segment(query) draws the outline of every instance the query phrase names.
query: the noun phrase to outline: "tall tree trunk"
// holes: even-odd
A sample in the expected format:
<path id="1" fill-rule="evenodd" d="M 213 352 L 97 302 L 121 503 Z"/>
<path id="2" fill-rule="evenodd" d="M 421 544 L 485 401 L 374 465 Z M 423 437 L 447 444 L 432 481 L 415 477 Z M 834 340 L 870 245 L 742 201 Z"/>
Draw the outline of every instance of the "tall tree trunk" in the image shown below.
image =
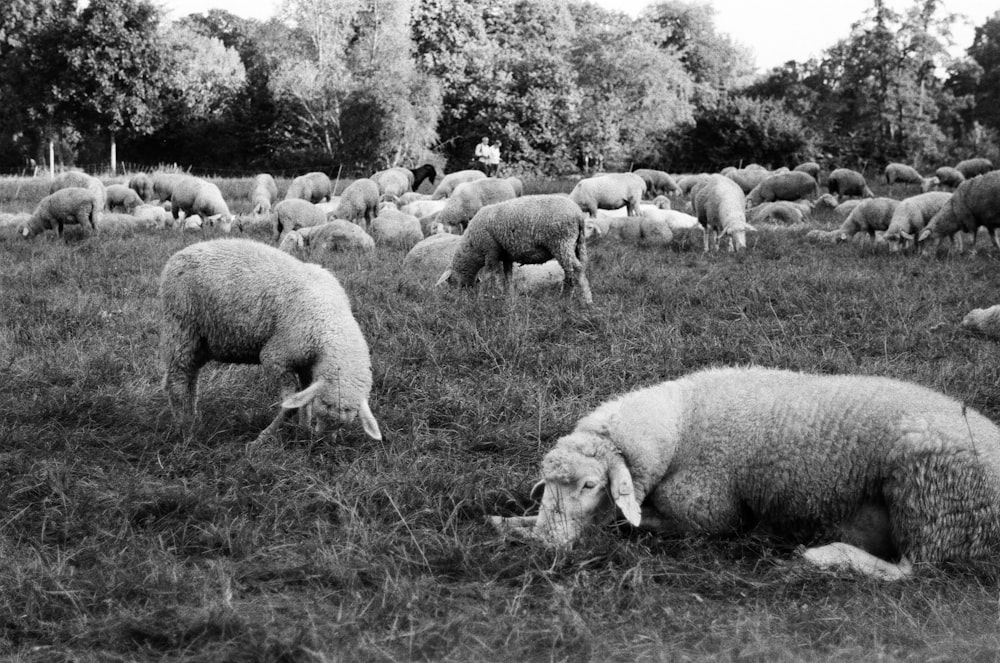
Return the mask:
<path id="1" fill-rule="evenodd" d="M 116 145 L 115 134 L 113 130 L 110 134 L 110 165 L 112 177 L 116 175 L 117 167 L 117 160 Z"/>

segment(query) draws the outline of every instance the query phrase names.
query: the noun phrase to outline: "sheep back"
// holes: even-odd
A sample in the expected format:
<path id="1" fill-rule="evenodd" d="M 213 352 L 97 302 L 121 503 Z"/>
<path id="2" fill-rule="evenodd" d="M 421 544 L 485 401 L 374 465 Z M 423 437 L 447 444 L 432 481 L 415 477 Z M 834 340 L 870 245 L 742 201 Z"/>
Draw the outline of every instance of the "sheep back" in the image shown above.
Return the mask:
<path id="1" fill-rule="evenodd" d="M 769 175 L 753 188 L 748 195 L 748 201 L 750 205 L 758 205 L 764 202 L 773 202 L 778 200 L 791 201 L 811 197 L 815 197 L 818 193 L 818 183 L 813 177 L 807 173 L 799 171 L 790 171 L 785 173 Z"/>
<path id="2" fill-rule="evenodd" d="M 963 160 L 955 165 L 955 169 L 959 171 L 965 179 L 970 179 L 989 172 L 994 169 L 993 163 L 988 158 L 977 157 Z"/>
<path id="3" fill-rule="evenodd" d="M 65 224 L 78 224 L 82 227 L 90 226 L 92 230 L 97 230 L 102 203 L 92 189 L 80 187 L 61 188 L 43 198 L 21 230 L 21 235 L 27 238 L 49 229 L 56 229 L 58 235 L 62 235 Z"/>
<path id="4" fill-rule="evenodd" d="M 322 172 L 314 171 L 294 178 L 286 192 L 285 199 L 297 198 L 306 200 L 312 203 L 317 203 L 329 198 L 332 193 L 332 184 L 328 175 Z"/>
<path id="5" fill-rule="evenodd" d="M 829 174 L 827 184 L 829 193 L 841 196 L 874 197 L 874 194 L 868 186 L 863 174 L 855 170 L 844 168 L 837 168 Z"/>
<path id="6" fill-rule="evenodd" d="M 612 210 L 626 207 L 630 216 L 639 216 L 639 206 L 646 189 L 646 185 L 642 178 L 633 173 L 610 173 L 580 180 L 571 192 L 570 197 L 579 207 L 591 217 L 596 217 L 598 209 Z"/>
<path id="7" fill-rule="evenodd" d="M 1000 171 L 991 171 L 963 182 L 954 192 L 950 198 L 930 220 L 920 236 L 921 241 L 928 238 L 939 238 L 951 235 L 958 231 L 975 233 L 982 225 L 992 232 L 1000 226 Z"/>
<path id="8" fill-rule="evenodd" d="M 363 220 L 366 224 L 370 224 L 371 220 L 378 215 L 378 211 L 380 194 L 378 185 L 369 178 L 361 178 L 348 185 L 340 195 L 340 201 L 334 216 L 338 218 L 358 223 Z"/>
<path id="9" fill-rule="evenodd" d="M 440 200 L 448 198 L 460 184 L 483 179 L 487 177 L 482 171 L 469 169 L 446 174 L 432 194 L 432 200 Z"/>
<path id="10" fill-rule="evenodd" d="M 80 171 L 66 171 L 56 176 L 50 186 L 49 194 L 65 188 L 85 188 L 91 190 L 95 196 L 99 205 L 98 210 L 104 210 L 106 203 L 106 189 L 103 183 L 97 178 Z"/>
<path id="11" fill-rule="evenodd" d="M 859 232 L 866 232 L 874 240 L 876 231 L 883 231 L 887 230 L 892 217 L 898 206 L 900 201 L 885 197 L 864 199 L 850 212 L 839 229 L 839 238 L 842 242 Z"/>
<path id="12" fill-rule="evenodd" d="M 154 199 L 155 194 L 153 186 L 153 182 L 151 177 L 145 173 L 135 173 L 129 180 L 128 185 L 141 199 L 145 204 Z"/>
<path id="13" fill-rule="evenodd" d="M 898 248 L 898 243 L 919 234 L 931 219 L 950 199 L 952 194 L 948 192 L 928 192 L 907 198 L 900 202 L 893 213 L 883 238 L 894 248 Z"/>
<path id="14" fill-rule="evenodd" d="M 418 218 L 394 209 L 383 209 L 376 218 L 372 221 L 370 234 L 377 244 L 404 248 L 409 249 L 425 238 Z"/>
<path id="15" fill-rule="evenodd" d="M 646 186 L 646 191 L 654 195 L 669 195 L 680 194 L 681 190 L 676 181 L 665 171 L 654 169 L 643 169 L 639 168 L 631 172 L 643 179 Z"/>
<path id="16" fill-rule="evenodd" d="M 380 196 L 389 196 L 397 198 L 405 193 L 410 192 L 413 184 L 413 173 L 409 169 L 400 167 L 395 167 L 374 173 L 370 178 L 378 187 Z"/>
<path id="17" fill-rule="evenodd" d="M 327 222 L 327 214 L 316 205 L 304 199 L 296 198 L 286 198 L 275 205 L 272 212 L 273 222 L 273 239 L 277 242 L 284 232 L 296 230 L 300 228 L 319 225 Z"/>
<path id="18" fill-rule="evenodd" d="M 893 162 L 886 165 L 884 172 L 887 184 L 891 185 L 898 182 L 913 184 L 922 184 L 924 180 L 923 176 L 914 168 L 906 164 Z"/>
<path id="19" fill-rule="evenodd" d="M 957 168 L 946 166 L 942 166 L 935 170 L 935 175 L 938 179 L 940 185 L 948 187 L 953 189 L 959 186 L 965 179 L 964 175 Z"/>
<path id="20" fill-rule="evenodd" d="M 505 180 L 493 178 L 485 178 L 459 184 L 448 198 L 445 205 L 438 214 L 437 221 L 447 228 L 456 229 L 464 228 L 481 208 L 488 205 L 516 198 L 516 192 L 510 183 Z"/>
<path id="21" fill-rule="evenodd" d="M 137 192 L 128 186 L 121 184 L 113 184 L 106 187 L 106 208 L 110 211 L 115 211 L 121 209 L 130 214 L 139 206 L 144 202 Z"/>

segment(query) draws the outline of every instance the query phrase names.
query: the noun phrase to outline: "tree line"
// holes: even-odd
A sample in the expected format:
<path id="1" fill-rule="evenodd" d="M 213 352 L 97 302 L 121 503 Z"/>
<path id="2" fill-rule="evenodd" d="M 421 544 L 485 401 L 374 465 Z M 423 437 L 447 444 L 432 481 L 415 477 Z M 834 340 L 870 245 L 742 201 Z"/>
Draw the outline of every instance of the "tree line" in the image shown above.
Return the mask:
<path id="1" fill-rule="evenodd" d="M 153 166 L 166 162 L 217 173 L 328 171 L 356 175 L 391 166 L 433 162 L 452 170 L 469 166 L 474 146 L 485 135 L 504 141 L 504 161 L 525 175 L 652 166 L 674 172 L 708 170 L 752 162 L 775 166 L 820 159 L 861 168 L 902 160 L 924 169 L 974 155 L 998 158 L 1000 125 L 1000 11 L 976 28 L 974 41 L 961 57 L 950 57 L 951 29 L 960 18 L 946 12 L 942 0 L 919 0 L 900 13 L 878 0 L 853 24 L 851 32 L 815 60 L 788 63 L 756 76 L 748 49 L 715 28 L 713 7 L 701 0 L 667 0 L 650 5 L 635 19 L 582 0 L 285 0 L 275 18 L 259 22 L 216 9 L 168 22 L 151 0 L 91 0 L 81 9 L 75 0 L 7 0 L 0 7 L 0 168 L 7 172 L 48 158 L 49 144 L 62 164 L 107 162 L 110 144 L 125 161 Z"/>

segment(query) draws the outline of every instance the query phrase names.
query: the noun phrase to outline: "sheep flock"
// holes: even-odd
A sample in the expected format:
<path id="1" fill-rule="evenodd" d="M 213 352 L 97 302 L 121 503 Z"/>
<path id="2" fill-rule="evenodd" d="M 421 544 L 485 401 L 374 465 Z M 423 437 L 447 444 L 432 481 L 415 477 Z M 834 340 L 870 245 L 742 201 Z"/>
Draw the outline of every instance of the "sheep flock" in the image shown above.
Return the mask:
<path id="1" fill-rule="evenodd" d="M 326 254 L 398 256 L 399 288 L 419 288 L 444 301 L 466 298 L 530 301 L 540 311 L 564 305 L 571 315 L 592 316 L 602 307 L 602 266 L 588 249 L 602 244 L 652 253 L 667 261 L 686 251 L 693 260 L 738 262 L 757 251 L 761 231 L 788 233 L 816 251 L 851 251 L 884 259 L 951 260 L 959 271 L 966 253 L 1000 250 L 1000 173 L 975 161 L 923 174 L 908 164 L 892 163 L 870 179 L 855 169 L 807 162 L 774 169 L 751 164 L 708 173 L 673 173 L 652 169 L 587 175 L 558 193 L 531 193 L 531 181 L 424 165 L 388 168 L 348 182 L 315 171 L 289 180 L 260 172 L 239 200 L 207 179 L 183 173 L 141 173 L 111 181 L 71 170 L 57 178 L 32 213 L 0 214 L 0 240 L 77 245 L 132 233 L 179 233 L 190 240 L 161 267 L 158 363 L 167 410 L 179 427 L 199 420 L 198 373 L 206 363 L 259 365 L 279 382 L 270 425 L 248 440 L 247 452 L 276 444 L 295 422 L 312 437 L 357 424 L 371 440 L 393 442 L 379 422 L 379 379 L 366 337 L 387 331 L 371 328 L 373 302 L 358 301 L 321 262 Z M 837 566 L 886 581 L 907 578 L 919 564 L 1000 556 L 1000 429 L 982 414 L 946 395 L 912 382 L 858 375 L 817 375 L 753 366 L 730 366 L 675 375 L 657 385 L 632 385 L 590 412 L 578 412 L 578 423 L 539 458 L 540 474 L 531 496 L 541 505 L 537 515 L 488 516 L 498 536 L 559 548 L 579 544 L 587 530 L 617 522 L 652 531 L 712 536 L 742 533 L 752 520 L 793 541 L 807 543 L 801 558 L 818 567 Z M 980 302 L 952 331 L 1000 338 L 1000 314 L 993 302 Z M 889 193 L 877 197 L 870 183 L 884 180 Z M 990 240 L 976 243 L 981 227 Z"/>

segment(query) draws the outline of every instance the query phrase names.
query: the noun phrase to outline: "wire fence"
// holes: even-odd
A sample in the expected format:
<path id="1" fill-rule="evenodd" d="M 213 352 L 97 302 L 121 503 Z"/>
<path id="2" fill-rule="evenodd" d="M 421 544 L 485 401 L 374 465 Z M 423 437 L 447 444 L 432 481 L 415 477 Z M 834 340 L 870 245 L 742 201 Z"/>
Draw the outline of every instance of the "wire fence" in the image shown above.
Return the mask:
<path id="1" fill-rule="evenodd" d="M 70 170 L 81 170 L 89 174 L 103 178 L 124 177 L 137 173 L 168 172 L 181 172 L 197 176 L 213 178 L 251 178 L 258 174 L 266 172 L 277 178 L 292 178 L 311 172 L 319 171 L 332 175 L 339 173 L 341 178 L 355 176 L 354 169 L 349 169 L 340 164 L 321 163 L 300 165 L 294 167 L 273 169 L 260 169 L 186 166 L 175 163 L 164 163 L 150 164 L 128 161 L 119 161 L 116 173 L 112 173 L 110 161 L 93 163 L 77 163 L 70 165 L 57 165 L 54 170 L 55 174 Z M 33 177 L 46 178 L 50 176 L 50 168 L 46 165 L 24 165 L 17 168 L 0 168 L 0 176 L 17 177 Z"/>

